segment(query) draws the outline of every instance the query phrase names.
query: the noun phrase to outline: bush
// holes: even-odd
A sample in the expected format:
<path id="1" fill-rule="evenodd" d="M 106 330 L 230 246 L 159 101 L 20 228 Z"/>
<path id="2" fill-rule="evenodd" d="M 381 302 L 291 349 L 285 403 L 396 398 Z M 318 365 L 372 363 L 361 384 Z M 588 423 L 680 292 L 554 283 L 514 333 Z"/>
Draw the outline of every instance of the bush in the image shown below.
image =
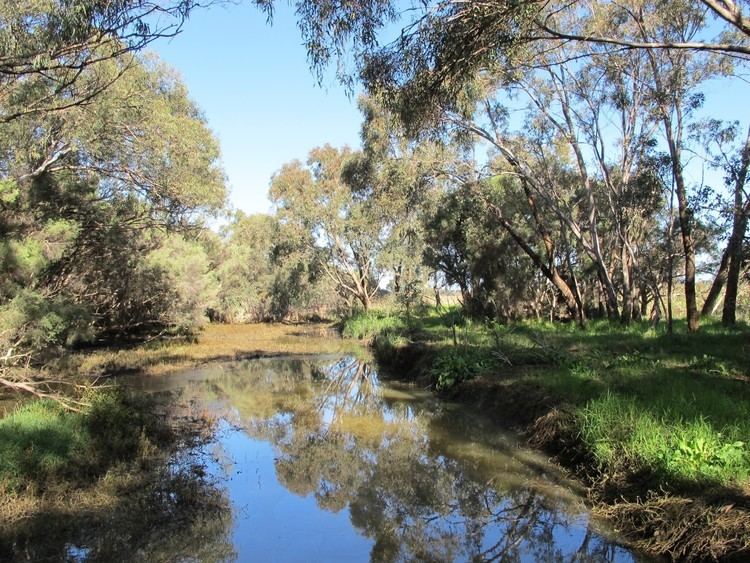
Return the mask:
<path id="1" fill-rule="evenodd" d="M 489 371 L 495 366 L 496 362 L 486 349 L 467 347 L 454 347 L 440 350 L 436 355 L 431 369 L 431 373 L 435 386 L 439 390 L 447 390 L 459 383 L 473 378 Z"/>

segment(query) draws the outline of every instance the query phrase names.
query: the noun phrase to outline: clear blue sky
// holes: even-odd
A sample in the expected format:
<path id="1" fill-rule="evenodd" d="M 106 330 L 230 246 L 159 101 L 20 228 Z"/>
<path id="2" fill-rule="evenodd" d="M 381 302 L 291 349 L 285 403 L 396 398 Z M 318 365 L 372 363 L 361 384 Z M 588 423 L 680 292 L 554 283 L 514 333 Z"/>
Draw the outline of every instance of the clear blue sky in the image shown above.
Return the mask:
<path id="1" fill-rule="evenodd" d="M 174 39 L 153 44 L 152 49 L 182 74 L 192 98 L 204 112 L 211 128 L 221 143 L 223 162 L 230 190 L 230 200 L 235 207 L 249 213 L 270 211 L 267 192 L 271 175 L 285 163 L 296 158 L 303 160 L 311 148 L 324 144 L 358 146 L 361 118 L 354 99 L 350 99 L 331 75 L 320 88 L 309 69 L 292 9 L 285 2 L 278 2 L 273 25 L 268 25 L 264 14 L 249 5 L 222 5 L 195 11 L 181 34 Z M 750 96 L 746 75 L 744 80 L 715 80 L 705 85 L 706 104 L 702 114 L 725 120 L 739 120 L 746 128 L 748 119 L 747 102 Z M 687 173 L 692 181 L 700 183 L 703 171 L 692 162 Z M 708 170 L 705 180 L 716 186 L 721 184 L 721 175 Z"/>
<path id="2" fill-rule="evenodd" d="M 267 193 L 270 176 L 285 163 L 296 158 L 304 160 L 309 150 L 327 142 L 334 145 L 358 146 L 361 117 L 356 107 L 356 98 L 350 99 L 332 77 L 320 88 L 309 69 L 293 13 L 285 3 L 279 2 L 272 26 L 267 24 L 265 16 L 251 5 L 216 6 L 206 10 L 196 10 L 186 24 L 183 32 L 174 39 L 153 44 L 152 50 L 181 73 L 192 98 L 205 113 L 210 127 L 221 143 L 223 162 L 231 192 L 230 199 L 235 207 L 249 213 L 269 211 Z"/>

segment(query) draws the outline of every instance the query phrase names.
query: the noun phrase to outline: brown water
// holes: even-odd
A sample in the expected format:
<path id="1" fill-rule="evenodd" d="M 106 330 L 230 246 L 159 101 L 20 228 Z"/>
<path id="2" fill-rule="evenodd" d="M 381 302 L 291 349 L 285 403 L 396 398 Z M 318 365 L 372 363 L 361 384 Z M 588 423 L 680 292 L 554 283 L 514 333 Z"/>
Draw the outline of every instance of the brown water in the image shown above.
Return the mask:
<path id="1" fill-rule="evenodd" d="M 138 380 L 133 384 L 147 391 L 180 391 L 185 399 L 194 401 L 222 419 L 216 441 L 201 450 L 203 466 L 225 499 L 228 513 L 187 551 L 184 544 L 171 560 L 310 561 L 641 561 L 591 520 L 576 489 L 539 455 L 520 446 L 517 438 L 498 429 L 477 413 L 436 400 L 428 392 L 382 380 L 372 365 L 353 356 L 256 360 L 219 365 L 172 376 Z"/>

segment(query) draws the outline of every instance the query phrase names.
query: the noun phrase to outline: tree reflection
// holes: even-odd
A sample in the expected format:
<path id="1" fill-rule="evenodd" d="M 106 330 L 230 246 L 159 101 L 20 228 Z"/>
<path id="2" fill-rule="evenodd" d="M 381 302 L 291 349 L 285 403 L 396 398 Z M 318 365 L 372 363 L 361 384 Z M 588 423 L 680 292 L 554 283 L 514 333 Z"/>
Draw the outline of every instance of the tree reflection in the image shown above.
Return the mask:
<path id="1" fill-rule="evenodd" d="M 181 452 L 172 462 L 148 471 L 110 476 L 111 484 L 103 483 L 94 498 L 41 504 L 23 520 L 10 522 L 0 522 L 0 561 L 74 561 L 106 562 L 229 561 L 236 557 L 229 533 L 232 527 L 232 515 L 229 501 L 224 491 L 204 475 L 199 462 L 188 452 Z"/>
<path id="2" fill-rule="evenodd" d="M 375 561 L 450 561 L 459 559 L 479 561 L 613 561 L 625 554 L 591 530 L 582 530 L 566 512 L 564 503 L 536 490 L 533 486 L 520 487 L 506 484 L 499 478 L 509 460 L 497 455 L 495 464 L 477 464 L 460 456 L 446 456 L 445 449 L 432 443 L 430 429 L 436 422 L 417 402 L 386 400 L 380 395 L 377 375 L 370 365 L 356 358 L 349 357 L 324 364 L 278 361 L 249 363 L 212 381 L 214 397 L 226 399 L 236 411 L 238 421 L 250 436 L 273 443 L 277 451 L 275 466 L 278 481 L 288 490 L 300 496 L 313 495 L 321 509 L 337 512 L 348 507 L 352 524 L 374 542 L 370 558 Z M 437 426 L 451 423 L 448 417 Z M 440 436 L 441 444 L 448 438 Z"/>

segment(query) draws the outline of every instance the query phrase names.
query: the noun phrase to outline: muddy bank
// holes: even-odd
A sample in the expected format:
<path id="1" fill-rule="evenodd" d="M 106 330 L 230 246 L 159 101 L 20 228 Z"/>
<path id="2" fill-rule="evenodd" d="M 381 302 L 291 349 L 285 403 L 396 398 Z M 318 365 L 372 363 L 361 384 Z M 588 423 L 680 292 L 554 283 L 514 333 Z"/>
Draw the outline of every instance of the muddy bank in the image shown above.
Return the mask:
<path id="1" fill-rule="evenodd" d="M 747 491 L 718 486 L 707 488 L 688 483 L 675 483 L 668 487 L 659 482 L 657 476 L 641 469 L 623 469 L 613 472 L 599 465 L 580 436 L 578 423 L 573 408 L 541 386 L 520 380 L 511 373 L 496 377 L 480 377 L 459 383 L 448 392 L 437 393 L 446 399 L 470 405 L 503 425 L 519 431 L 530 445 L 545 452 L 559 465 L 586 486 L 592 509 L 611 523 L 613 527 L 632 547 L 655 556 L 682 561 L 750 561 L 750 496 Z M 373 348 L 380 364 L 400 379 L 406 379 L 424 387 L 432 386 L 431 361 L 436 351 L 427 344 L 417 343 L 404 346 L 379 346 L 375 341 Z"/>

